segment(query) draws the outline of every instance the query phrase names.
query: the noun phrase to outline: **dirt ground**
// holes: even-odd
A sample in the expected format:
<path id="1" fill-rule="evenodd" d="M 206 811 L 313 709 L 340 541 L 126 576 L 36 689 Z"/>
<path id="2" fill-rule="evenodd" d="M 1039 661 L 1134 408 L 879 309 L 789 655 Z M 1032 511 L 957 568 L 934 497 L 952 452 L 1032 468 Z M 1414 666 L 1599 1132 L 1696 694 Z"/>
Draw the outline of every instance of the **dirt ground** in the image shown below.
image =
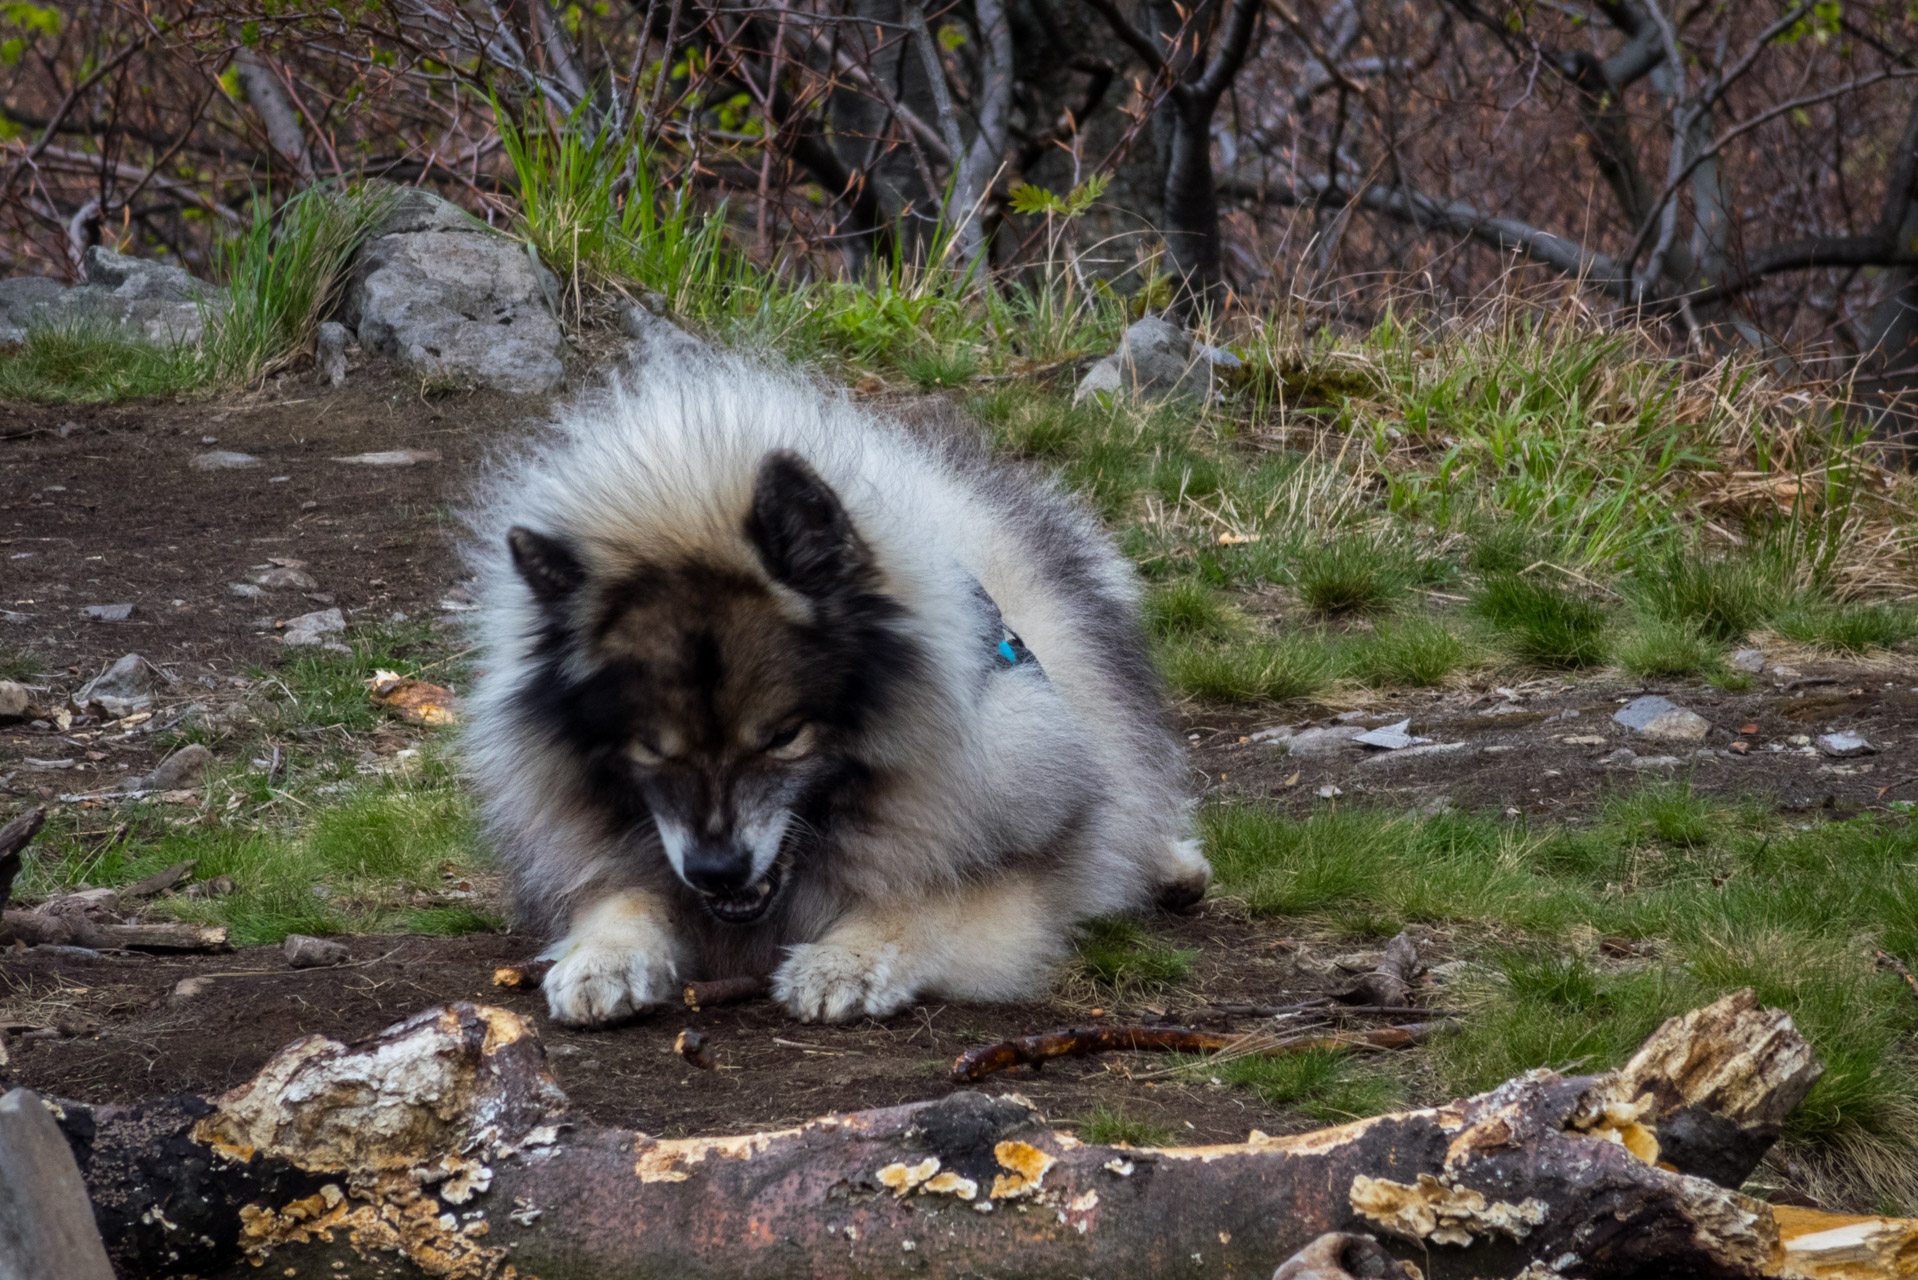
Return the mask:
<path id="1" fill-rule="evenodd" d="M 548 406 L 479 393 L 427 401 L 416 388 L 368 368 L 338 392 L 292 383 L 225 403 L 0 409 L 0 646 L 28 650 L 50 665 L 36 681 L 63 695 L 125 653 L 140 652 L 178 679 L 171 700 L 217 695 L 236 675 L 284 660 L 274 623 L 335 604 L 357 623 L 404 615 L 442 619 L 461 580 L 451 511 L 488 448 L 540 422 Z M 213 956 L 119 959 L 12 953 L 0 958 L 0 1008 L 14 1027 L 12 1069 L 19 1084 L 99 1103 L 231 1087 L 301 1034 L 354 1039 L 446 999 L 486 1000 L 535 1014 L 562 1083 L 585 1116 L 666 1135 L 739 1130 L 942 1094 L 953 1055 L 979 1043 L 1102 1017 L 1234 1026 L 1207 1002 L 1282 1003 L 1337 981 L 1271 923 L 1249 924 L 1228 903 L 1154 925 L 1172 944 L 1199 949 L 1198 973 L 1177 1009 L 1143 998 L 1099 1010 L 1067 993 L 1043 1006 L 921 1006 L 880 1024 L 802 1027 L 765 1002 L 658 1016 L 605 1032 L 580 1033 L 546 1023 L 538 996 L 493 987 L 495 964 L 529 958 L 538 941 L 520 936 L 353 938 L 349 968 L 289 971 L 276 948 Z M 1613 792 L 1652 776 L 1685 776 L 1705 792 L 1749 797 L 1819 821 L 1918 796 L 1918 675 L 1905 666 L 1822 665 L 1786 655 L 1797 674 L 1762 673 L 1744 693 L 1684 683 L 1658 689 L 1713 722 L 1704 743 L 1651 748 L 1609 718 L 1636 691 L 1593 680 L 1402 695 L 1364 707 L 1369 725 L 1410 717 L 1411 731 L 1452 749 L 1409 756 L 1352 746 L 1302 759 L 1251 736 L 1283 722 L 1272 713 L 1186 710 L 1196 790 L 1306 809 L 1332 800 L 1480 809 L 1579 821 Z M 1311 1125 L 1198 1077 L 1147 1077 L 1164 1064 L 1138 1054 L 996 1077 L 1063 1122 L 1108 1104 L 1202 1142 Z M 136 740 L 98 751 L 52 727 L 0 726 L 0 819 L 119 770 L 150 768 L 152 754 Z M 300 561 L 319 586 L 243 599 L 229 587 L 273 557 Z M 1836 760 L 1790 741 L 1843 729 L 1864 734 L 1877 754 Z M 721 1067 L 697 1072 L 672 1056 L 673 1037 L 688 1025 L 711 1036 Z M 438 453 L 438 460 L 384 468 L 335 461 L 350 454 L 410 448 Z M 203 471 L 194 459 L 215 449 L 254 454 L 259 467 Z M 1641 769 L 1607 758 L 1622 745 L 1679 760 Z M 131 603 L 125 622 L 91 622 L 83 608 Z M 214 975 L 207 993 L 183 1000 L 172 990 L 190 975 Z M 1307 708 L 1288 723 L 1337 724 L 1335 708 Z M 67 773 L 35 772 L 25 760 L 75 757 Z M 26 1027 L 61 1027 L 59 1036 L 19 1038 Z"/>

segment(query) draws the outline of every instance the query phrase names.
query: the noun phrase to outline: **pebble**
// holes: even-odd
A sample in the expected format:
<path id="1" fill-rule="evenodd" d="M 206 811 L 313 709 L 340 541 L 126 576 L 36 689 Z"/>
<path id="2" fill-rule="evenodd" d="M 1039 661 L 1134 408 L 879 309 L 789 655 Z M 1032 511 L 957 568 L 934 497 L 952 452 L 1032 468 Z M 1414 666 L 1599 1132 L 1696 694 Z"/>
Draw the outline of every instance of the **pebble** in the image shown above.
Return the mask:
<path id="1" fill-rule="evenodd" d="M 1366 746 L 1390 750 L 1398 750 L 1417 745 L 1431 743 L 1431 739 L 1412 735 L 1409 731 L 1410 718 L 1406 718 L 1393 724 L 1369 730 L 1356 736 L 1352 741 Z"/>
<path id="2" fill-rule="evenodd" d="M 247 581 L 258 587 L 270 590 L 290 590 L 309 591 L 317 589 L 319 584 L 311 575 L 296 567 L 266 565 L 257 567 L 249 572 Z"/>
<path id="3" fill-rule="evenodd" d="M 1634 769 L 1648 769 L 1674 767 L 1681 763 L 1680 757 L 1667 755 L 1636 757 L 1629 762 L 1629 766 Z"/>
<path id="4" fill-rule="evenodd" d="M 1319 756 L 1339 753 L 1351 745 L 1354 740 L 1366 732 L 1363 727 L 1355 725 L 1340 725 L 1335 727 L 1306 729 L 1285 740 L 1288 753 L 1297 756 Z"/>
<path id="5" fill-rule="evenodd" d="M 212 988 L 214 980 L 203 976 L 194 976 L 183 979 L 174 986 L 170 994 L 174 1001 L 183 1001 L 196 998 L 204 994 Z"/>
<path id="6" fill-rule="evenodd" d="M 98 705 L 108 717 L 118 719 L 151 706 L 154 694 L 153 668 L 141 654 L 129 653 L 116 661 L 108 670 L 84 687 L 74 699 L 75 706 L 81 708 Z"/>
<path id="7" fill-rule="evenodd" d="M 1817 748 L 1827 756 L 1843 758 L 1875 754 L 1877 749 L 1861 735 L 1853 732 L 1839 732 L 1822 735 L 1817 739 Z"/>
<path id="8" fill-rule="evenodd" d="M 214 450 L 195 455 L 191 461 L 191 466 L 197 470 L 206 471 L 253 468 L 262 465 L 259 458 L 242 452 L 223 450 Z"/>
<path id="9" fill-rule="evenodd" d="M 114 622 L 127 620 L 133 612 L 135 607 L 132 603 L 121 603 L 119 604 L 93 605 L 85 606 L 80 610 L 81 614 L 91 620 Z"/>
<path id="10" fill-rule="evenodd" d="M 286 621 L 282 637 L 284 644 L 289 647 L 318 646 L 339 652 L 351 652 L 348 648 L 328 638 L 345 632 L 346 624 L 342 611 L 335 607 L 303 615 Z"/>
<path id="11" fill-rule="evenodd" d="M 1638 732 L 1641 736 L 1655 740 L 1696 742 L 1704 739 L 1711 729 L 1710 723 L 1695 713 L 1659 695 L 1648 695 L 1634 699 L 1613 715 L 1615 721 Z"/>
<path id="12" fill-rule="evenodd" d="M 1329 799 L 1343 794 L 1342 789 L 1333 784 L 1326 784 L 1316 789 L 1315 794 L 1320 798 Z"/>
<path id="13" fill-rule="evenodd" d="M 301 969 L 332 966 L 344 963 L 351 956 L 347 946 L 339 942 L 295 934 L 286 938 L 281 949 L 290 967 Z"/>
<path id="14" fill-rule="evenodd" d="M 1754 648 L 1743 648 L 1734 652 L 1729 661 L 1731 668 L 1738 671 L 1757 674 L 1764 670 L 1764 656 L 1761 650 Z"/>
<path id="15" fill-rule="evenodd" d="M 149 775 L 139 781 L 139 787 L 130 789 L 146 789 L 164 792 L 191 786 L 199 782 L 212 758 L 212 751 L 202 744 L 192 743 L 181 748 L 168 757 Z"/>
<path id="16" fill-rule="evenodd" d="M 380 467 L 402 467 L 441 461 L 441 454 L 435 451 L 411 449 L 398 450 L 378 451 L 333 458 L 332 460 L 339 463 Z"/>
<path id="17" fill-rule="evenodd" d="M 1292 726 L 1278 726 L 1259 730 L 1248 736 L 1248 741 L 1255 743 L 1275 743 L 1289 739 L 1298 731 Z"/>
<path id="18" fill-rule="evenodd" d="M 232 595 L 245 599 L 263 599 L 268 594 L 262 587 L 249 583 L 230 583 L 227 588 Z"/>
<path id="19" fill-rule="evenodd" d="M 318 335 L 316 357 L 315 382 L 339 388 L 345 382 L 347 373 L 346 349 L 350 335 L 345 326 L 335 321 L 328 321 L 321 324 Z"/>
<path id="20" fill-rule="evenodd" d="M 23 718 L 27 715 L 31 700 L 28 689 L 24 685 L 8 680 L 0 680 L 0 719 Z"/>

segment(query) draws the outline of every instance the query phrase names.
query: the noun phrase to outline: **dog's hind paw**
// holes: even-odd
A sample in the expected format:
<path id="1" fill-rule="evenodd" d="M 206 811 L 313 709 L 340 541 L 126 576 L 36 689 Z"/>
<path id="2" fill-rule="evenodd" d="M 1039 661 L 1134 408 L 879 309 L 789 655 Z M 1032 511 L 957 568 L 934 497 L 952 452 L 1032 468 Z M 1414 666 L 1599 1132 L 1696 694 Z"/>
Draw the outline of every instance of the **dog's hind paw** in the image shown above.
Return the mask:
<path id="1" fill-rule="evenodd" d="M 900 948 L 889 944 L 858 948 L 827 942 L 795 945 L 773 976 L 773 997 L 801 1022 L 842 1022 L 861 1015 L 883 1019 L 911 1002 L 915 991 L 898 979 Z"/>
<path id="2" fill-rule="evenodd" d="M 557 1022 L 578 1026 L 595 1026 L 617 1021 L 673 997 L 675 976 L 671 965 L 642 950 L 583 941 L 561 951 L 558 960 L 541 984 L 546 995 L 550 1016 Z"/>

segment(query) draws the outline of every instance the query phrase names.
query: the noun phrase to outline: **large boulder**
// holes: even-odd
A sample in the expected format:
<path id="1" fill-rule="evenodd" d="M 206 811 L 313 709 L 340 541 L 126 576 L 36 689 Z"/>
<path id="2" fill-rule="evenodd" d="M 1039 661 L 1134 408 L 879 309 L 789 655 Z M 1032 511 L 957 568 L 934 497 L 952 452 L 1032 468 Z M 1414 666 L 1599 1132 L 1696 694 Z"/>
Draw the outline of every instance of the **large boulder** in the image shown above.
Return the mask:
<path id="1" fill-rule="evenodd" d="M 207 320 L 224 310 L 227 300 L 226 290 L 196 278 L 180 267 L 125 255 L 93 245 L 83 255 L 84 284 L 70 288 L 49 277 L 18 277 L 0 281 L 0 346 L 24 341 L 29 326 L 92 323 L 116 330 L 126 338 L 162 345 L 199 343 Z"/>
<path id="2" fill-rule="evenodd" d="M 402 193 L 357 255 L 340 316 L 366 351 L 386 355 L 419 377 L 476 383 L 515 393 L 536 394 L 556 390 L 565 378 L 561 358 L 567 344 L 552 311 L 558 284 L 525 245 L 503 236 L 439 197 L 416 189 Z"/>

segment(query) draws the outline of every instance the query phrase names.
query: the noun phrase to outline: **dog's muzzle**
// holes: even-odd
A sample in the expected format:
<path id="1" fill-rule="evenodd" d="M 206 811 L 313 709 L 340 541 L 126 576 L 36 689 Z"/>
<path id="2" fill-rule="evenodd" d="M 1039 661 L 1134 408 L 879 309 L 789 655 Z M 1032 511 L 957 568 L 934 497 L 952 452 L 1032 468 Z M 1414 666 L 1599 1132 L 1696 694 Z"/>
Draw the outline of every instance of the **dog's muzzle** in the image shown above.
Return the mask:
<path id="1" fill-rule="evenodd" d="M 700 889 L 702 903 L 709 914 L 723 923 L 740 925 L 751 924 L 765 915 L 778 896 L 784 882 L 784 869 L 776 861 L 761 878 L 739 889 L 719 891 Z"/>

